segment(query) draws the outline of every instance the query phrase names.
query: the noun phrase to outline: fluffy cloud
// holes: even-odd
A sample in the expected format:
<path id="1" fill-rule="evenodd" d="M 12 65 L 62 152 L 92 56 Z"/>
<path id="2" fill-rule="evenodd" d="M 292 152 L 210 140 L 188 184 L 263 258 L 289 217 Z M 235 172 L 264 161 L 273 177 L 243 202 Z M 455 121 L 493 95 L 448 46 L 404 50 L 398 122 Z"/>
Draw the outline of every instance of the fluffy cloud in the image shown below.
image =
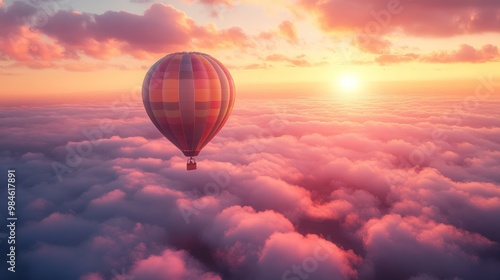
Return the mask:
<path id="1" fill-rule="evenodd" d="M 379 38 L 374 36 L 361 37 L 359 36 L 354 40 L 353 44 L 361 50 L 365 52 L 377 54 L 383 54 L 389 52 L 390 47 L 393 46 L 391 42 L 383 38 Z"/>
<path id="2" fill-rule="evenodd" d="M 365 267 L 360 270 L 367 274 L 362 277 L 369 279 L 378 278 L 387 279 L 385 278 L 408 279 L 424 273 L 438 277 L 468 279 L 478 278 L 485 279 L 492 277 L 490 273 L 497 274 L 492 269 L 491 265 L 486 262 L 477 262 L 478 255 L 483 254 L 491 246 L 496 244 L 480 235 L 467 232 L 459 228 L 429 220 L 424 217 L 391 215 L 387 215 L 380 219 L 374 219 L 367 222 L 361 230 L 364 243 L 368 253 L 365 260 Z"/>
<path id="3" fill-rule="evenodd" d="M 210 15 L 213 17 L 221 17 L 230 9 L 234 7 L 238 2 L 234 0 L 194 0 L 210 8 Z"/>
<path id="4" fill-rule="evenodd" d="M 294 24 L 291 22 L 287 20 L 285 21 L 284 21 L 279 25 L 279 29 L 281 33 L 290 43 L 294 44 L 298 43 L 299 39 L 297 34 L 297 30 Z"/>
<path id="5" fill-rule="evenodd" d="M 457 51 L 445 51 L 430 54 L 409 52 L 391 53 L 390 49 L 396 39 L 405 36 L 416 38 L 437 38 L 441 39 L 454 36 L 477 34 L 483 34 L 487 32 L 500 33 L 500 4 L 487 0 L 477 1 L 473 0 L 455 1 L 433 1 L 379 0 L 367 2 L 363 0 L 346 1 L 338 0 L 321 1 L 317 0 L 298 0 L 297 5 L 292 8 L 296 14 L 304 15 L 304 11 L 315 19 L 318 27 L 325 32 L 333 35 L 334 40 L 338 39 L 338 34 L 344 32 L 355 36 L 352 45 L 364 52 L 379 55 L 375 61 L 382 64 L 413 62 L 450 63 L 463 62 L 480 63 L 498 61 L 498 51 L 496 46 L 489 44 L 479 50 L 463 43 Z"/>
<path id="6" fill-rule="evenodd" d="M 17 1 L 7 6 L 0 4 L 0 60 L 14 59 L 23 63 L 35 63 L 39 60 L 49 60 L 60 59 L 65 57 L 63 48 L 55 44 L 43 40 L 43 36 L 39 33 L 29 28 L 30 21 L 38 19 L 36 8 L 24 2 Z"/>
<path id="7" fill-rule="evenodd" d="M 204 271 L 201 265 L 184 251 L 173 252 L 169 250 L 165 250 L 162 255 L 156 256 L 152 256 L 138 262 L 131 273 L 131 277 L 139 279 L 150 279 L 152 280 L 156 279 L 160 280 L 165 279 L 190 279 L 213 280 L 221 280 L 221 277 L 210 272 L 204 272 Z"/>
<path id="8" fill-rule="evenodd" d="M 352 30 L 364 32 L 368 35 L 378 35 L 400 30 L 407 34 L 419 36 L 450 36 L 464 34 L 472 34 L 486 32 L 500 32 L 500 19 L 498 15 L 500 4 L 497 2 L 486 0 L 477 1 L 473 0 L 455 1 L 438 1 L 427 0 L 423 1 L 381 0 L 372 1 L 368 4 L 363 0 L 346 1 L 338 0 L 321 1 L 317 0 L 298 0 L 298 7 L 306 10 L 313 14 L 320 26 L 326 31 L 345 30 Z"/>
<path id="9" fill-rule="evenodd" d="M 466 44 L 460 46 L 458 50 L 450 52 L 443 52 L 435 53 L 423 58 L 423 61 L 429 62 L 440 63 L 468 62 L 474 63 L 478 63 L 492 61 L 498 61 L 499 57 L 499 52 L 497 46 L 489 44 L 485 45 L 479 49 L 478 49 Z"/>
<path id="10" fill-rule="evenodd" d="M 284 20 L 279 24 L 277 28 L 266 31 L 259 34 L 257 38 L 264 42 L 273 42 L 278 39 L 284 40 L 290 44 L 295 46 L 301 42 L 297 29 L 294 23 L 289 20 Z M 265 48 L 270 48 L 270 45 Z M 275 49 L 275 46 L 271 47 Z"/>
<path id="11" fill-rule="evenodd" d="M 260 275 L 254 279 L 348 279 L 357 278 L 357 271 L 352 267 L 362 260 L 351 251 L 345 251 L 333 244 L 315 235 L 311 235 L 303 236 L 297 233 L 276 233 L 267 240 L 266 245 L 263 250 L 259 261 Z"/>
<path id="12" fill-rule="evenodd" d="M 113 57 L 126 54 L 141 58 L 156 54 L 188 48 L 218 49 L 231 48 L 247 48 L 253 46 L 251 38 L 241 28 L 235 27 L 224 29 L 219 29 L 213 24 L 201 26 L 183 12 L 171 6 L 157 3 L 153 4 L 141 15 L 120 11 L 108 11 L 102 14 L 81 13 L 73 10 L 54 10 L 49 12 L 21 1 L 16 1 L 6 6 L 0 6 L 0 33 L 2 38 L 0 42 L 0 58 L 21 61 L 24 65 L 34 68 L 56 67 L 53 61 L 64 59 L 78 59 L 83 55 L 100 59 Z"/>
<path id="13" fill-rule="evenodd" d="M 105 104 L 5 108 L 0 112 L 2 133 L 0 167 L 15 168 L 18 179 L 17 201 L 18 209 L 18 266 L 25 268 L 16 275 L 17 279 L 142 279 L 353 279 L 499 279 L 500 227 L 496 220 L 500 214 L 500 191 L 498 101 L 490 91 L 497 85 L 486 82 L 478 93 L 467 96 L 365 96 L 361 99 L 325 99 L 239 100 L 231 118 L 224 129 L 202 152 L 198 160 L 199 170 L 187 173 L 185 159 L 150 123 L 139 101 L 121 109 Z"/>

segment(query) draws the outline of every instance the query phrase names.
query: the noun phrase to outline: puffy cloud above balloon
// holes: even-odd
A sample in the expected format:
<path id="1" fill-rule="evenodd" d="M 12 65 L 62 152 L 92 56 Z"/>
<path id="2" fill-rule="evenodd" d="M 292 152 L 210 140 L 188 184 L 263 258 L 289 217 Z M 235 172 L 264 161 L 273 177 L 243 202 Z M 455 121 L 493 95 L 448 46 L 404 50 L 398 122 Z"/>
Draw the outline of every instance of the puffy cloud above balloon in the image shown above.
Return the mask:
<path id="1" fill-rule="evenodd" d="M 410 52 L 406 51 L 399 51 L 397 47 L 393 46 L 395 42 L 400 43 L 396 38 L 423 38 L 440 42 L 445 38 L 463 36 L 478 35 L 488 33 L 498 34 L 500 30 L 500 3 L 488 0 L 441 1 L 381 0 L 367 2 L 362 0 L 347 1 L 337 0 L 320 1 L 316 0 L 298 0 L 297 5 L 290 9 L 297 14 L 306 14 L 311 16 L 322 31 L 333 36 L 334 41 L 342 33 L 348 34 L 356 38 L 350 43 L 361 51 L 381 55 L 374 61 L 383 64 L 415 62 L 426 63 L 452 63 L 463 62 L 480 63 L 498 61 L 498 54 L 492 50 L 474 50 L 467 50 L 460 46 L 460 50 L 468 53 L 464 56 L 459 54 L 455 58 L 455 50 L 444 50 L 440 53 L 432 54 L 423 53 L 419 50 Z M 470 43 L 470 39 L 465 39 L 462 44 Z M 343 39 L 348 43 L 352 39 Z M 404 48 L 417 46 L 413 44 Z M 372 63 L 372 61 L 364 61 L 364 63 Z M 481 55 L 482 51 L 487 53 Z"/>
<path id="2" fill-rule="evenodd" d="M 35 68 L 45 66 L 37 61 L 48 61 L 65 58 L 64 49 L 59 45 L 43 40 L 42 34 L 30 28 L 30 24 L 37 12 L 36 8 L 24 2 L 16 1 L 9 5 L 1 4 L 0 9 L 0 60 L 11 59 L 25 63 L 29 63 Z M 50 63 L 45 65 L 51 66 Z"/>
<path id="3" fill-rule="evenodd" d="M 424 54 L 408 53 L 395 53 L 397 54 L 386 53 L 376 57 L 375 61 L 380 64 L 390 64 L 415 61 L 430 63 L 475 63 L 494 62 L 500 60 L 500 54 L 497 46 L 490 44 L 485 45 L 480 48 L 475 48 L 467 44 L 462 44 L 457 50 L 449 51 L 441 51 Z"/>
<path id="4" fill-rule="evenodd" d="M 18 62 L 12 65 L 22 65 L 34 68 L 62 67 L 69 70 L 81 71 L 86 69 L 100 67 L 88 63 L 83 67 L 75 68 L 74 64 L 54 63 L 63 60 L 77 60 L 84 56 L 101 59 L 107 59 L 123 55 L 130 55 L 141 58 L 147 57 L 181 49 L 203 49 L 208 50 L 234 48 L 243 49 L 255 46 L 252 38 L 242 29 L 238 27 L 231 27 L 224 29 L 219 29 L 213 24 L 200 25 L 184 13 L 170 5 L 157 3 L 153 4 L 142 14 L 137 14 L 121 11 L 110 11 L 100 14 L 82 13 L 78 11 L 59 9 L 49 10 L 20 1 L 15 1 L 8 5 L 0 6 L 0 23 L 2 27 L 0 31 L 0 57 Z"/>
<path id="5" fill-rule="evenodd" d="M 299 38 L 297 32 L 297 30 L 295 26 L 291 21 L 287 20 L 285 20 L 279 25 L 279 29 L 281 33 L 290 43 L 295 44 L 299 42 Z"/>
<path id="6" fill-rule="evenodd" d="M 316 235 L 308 235 L 304 236 L 293 232 L 291 233 L 275 233 L 268 239 L 263 249 L 259 262 L 260 273 L 256 279 L 306 279 L 314 277 L 316 279 L 352 279 L 357 278 L 357 272 L 353 267 L 361 262 L 361 258 L 357 256 L 350 250 L 347 251 Z"/>
<path id="7" fill-rule="evenodd" d="M 166 250 L 160 255 L 155 255 L 139 261 L 130 273 L 134 279 L 148 279 L 152 280 L 175 279 L 189 279 L 212 280 L 221 280 L 222 278 L 214 273 L 210 272 L 205 272 L 202 265 L 191 257 L 186 251 L 176 251 Z"/>
<path id="8" fill-rule="evenodd" d="M 227 29 L 219 30 L 214 25 L 200 26 L 184 13 L 169 5 L 155 3 L 146 10 L 142 16 L 125 12 L 109 11 L 103 14 L 83 14 L 72 11 L 60 11 L 48 19 L 47 23 L 39 28 L 45 34 L 51 37 L 77 55 L 78 51 L 82 51 L 90 56 L 99 57 L 109 57 L 113 55 L 125 53 L 140 57 L 152 53 L 163 53 L 192 46 L 202 46 L 206 48 L 231 47 L 246 47 L 251 46 L 248 36 L 240 29 L 235 27 Z"/>

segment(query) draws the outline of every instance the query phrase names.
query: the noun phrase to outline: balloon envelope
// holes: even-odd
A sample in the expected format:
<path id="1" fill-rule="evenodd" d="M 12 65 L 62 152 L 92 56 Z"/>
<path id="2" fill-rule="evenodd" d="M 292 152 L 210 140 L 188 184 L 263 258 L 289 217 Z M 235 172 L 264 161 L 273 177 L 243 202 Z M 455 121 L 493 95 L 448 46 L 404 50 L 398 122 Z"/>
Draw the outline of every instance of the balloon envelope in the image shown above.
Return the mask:
<path id="1" fill-rule="evenodd" d="M 232 110 L 235 98 L 234 83 L 229 71 L 216 59 L 206 54 L 195 52 L 181 52 L 167 55 L 155 63 L 147 73 L 143 83 L 142 96 L 146 111 L 151 120 L 162 134 L 188 157 L 197 156 L 202 148 L 212 140 L 225 124 Z"/>

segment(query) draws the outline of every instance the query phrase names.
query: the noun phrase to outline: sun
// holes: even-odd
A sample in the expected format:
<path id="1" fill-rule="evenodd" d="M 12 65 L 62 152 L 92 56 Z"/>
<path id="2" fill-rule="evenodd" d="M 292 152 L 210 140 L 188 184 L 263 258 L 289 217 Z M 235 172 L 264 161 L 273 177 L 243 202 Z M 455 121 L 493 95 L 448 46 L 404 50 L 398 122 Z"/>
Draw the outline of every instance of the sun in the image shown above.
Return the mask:
<path id="1" fill-rule="evenodd" d="M 354 74 L 350 73 L 346 73 L 339 76 L 337 80 L 337 87 L 343 91 L 346 92 L 354 92 L 358 90 L 360 86 L 360 82 L 359 77 Z"/>

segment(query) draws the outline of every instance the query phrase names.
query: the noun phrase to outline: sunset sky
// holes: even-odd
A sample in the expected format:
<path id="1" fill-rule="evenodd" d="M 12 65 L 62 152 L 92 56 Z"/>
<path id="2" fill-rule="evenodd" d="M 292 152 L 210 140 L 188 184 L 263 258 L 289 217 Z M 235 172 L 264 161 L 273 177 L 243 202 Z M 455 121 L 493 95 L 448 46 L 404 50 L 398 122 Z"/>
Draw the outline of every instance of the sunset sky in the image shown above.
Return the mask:
<path id="1" fill-rule="evenodd" d="M 496 0 L 199 0 L 158 1 L 140 0 L 50 0 L 0 1 L 0 178 L 5 186 L 0 189 L 0 279 L 11 280 L 333 280 L 500 280 L 500 51 L 500 1 Z M 203 124 L 204 137 L 216 136 L 199 152 L 196 171 L 186 171 L 186 156 L 166 138 L 171 131 L 179 141 L 194 124 Z M 16 273 L 7 270 L 6 253 L 12 231 L 5 231 L 7 202 L 6 170 L 16 169 Z M 209 54 L 226 66 L 234 79 L 235 95 L 225 71 L 209 58 L 186 59 L 200 54 L 173 54 L 149 73 L 144 97 L 141 93 L 144 77 L 152 65 L 168 53 L 192 50 Z M 217 136 L 209 129 L 209 119 L 222 127 Z M 181 91 L 173 72 L 190 84 Z"/>
<path id="2" fill-rule="evenodd" d="M 446 87 L 450 90 L 470 91 L 468 81 L 476 81 L 480 76 L 497 75 L 499 64 L 500 25 L 499 2 L 490 0 L 470 1 L 393 0 L 317 1 L 312 0 L 278 1 L 232 0 L 195 0 L 161 1 L 134 0 L 100 1 L 52 0 L 11 1 L 2 0 L 0 6 L 0 81 L 3 100 L 47 101 L 78 100 L 85 96 L 113 99 L 118 93 L 132 91 L 141 85 L 145 72 L 157 60 L 170 52 L 181 51 L 198 51 L 210 53 L 228 66 L 236 82 L 241 97 L 262 94 L 265 89 L 282 94 L 285 90 L 293 94 L 296 88 L 307 88 L 313 93 L 335 94 L 344 76 L 354 77 L 359 86 L 368 91 L 374 91 L 372 85 L 379 85 L 384 91 L 397 89 L 402 92 L 427 85 L 425 89 Z"/>

